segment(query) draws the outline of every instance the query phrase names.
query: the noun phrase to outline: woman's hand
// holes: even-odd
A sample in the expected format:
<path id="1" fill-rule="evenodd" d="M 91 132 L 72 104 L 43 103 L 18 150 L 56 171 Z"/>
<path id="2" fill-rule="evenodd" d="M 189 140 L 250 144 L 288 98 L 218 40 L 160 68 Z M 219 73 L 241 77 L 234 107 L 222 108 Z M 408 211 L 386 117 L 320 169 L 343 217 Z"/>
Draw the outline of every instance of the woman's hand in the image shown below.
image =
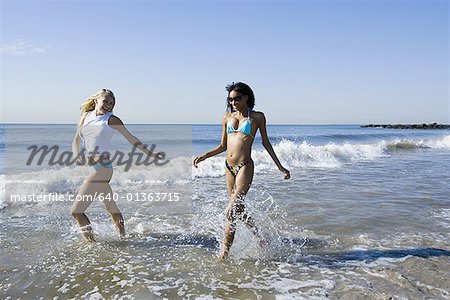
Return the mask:
<path id="1" fill-rule="evenodd" d="M 75 164 L 79 166 L 85 165 L 86 162 L 86 158 L 83 156 L 82 155 L 78 155 L 75 161 Z"/>
<path id="2" fill-rule="evenodd" d="M 202 161 L 206 159 L 206 157 L 204 156 L 197 156 L 195 159 L 194 157 L 193 164 L 196 169 L 198 167 L 198 163 L 200 163 Z"/>
<path id="3" fill-rule="evenodd" d="M 166 159 L 165 158 L 166 155 L 165 152 L 156 152 L 158 153 L 154 153 L 151 155 L 160 160 Z"/>
<path id="4" fill-rule="evenodd" d="M 290 174 L 289 170 L 285 169 L 284 167 L 280 167 L 279 170 L 285 174 L 284 180 L 285 179 L 290 179 Z"/>

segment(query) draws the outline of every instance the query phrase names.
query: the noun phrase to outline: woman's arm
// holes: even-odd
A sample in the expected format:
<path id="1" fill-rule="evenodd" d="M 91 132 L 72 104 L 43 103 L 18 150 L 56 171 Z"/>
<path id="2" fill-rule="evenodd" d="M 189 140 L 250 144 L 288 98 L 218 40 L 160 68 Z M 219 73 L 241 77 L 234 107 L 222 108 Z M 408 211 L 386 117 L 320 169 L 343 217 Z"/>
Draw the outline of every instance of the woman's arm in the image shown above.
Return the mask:
<path id="1" fill-rule="evenodd" d="M 267 134 L 266 124 L 266 120 L 264 115 L 261 111 L 260 113 L 259 120 L 258 124 L 262 139 L 262 144 L 269 154 L 277 166 L 279 170 L 285 174 L 285 179 L 289 179 L 290 177 L 290 172 L 282 166 L 275 152 L 274 151 Z"/>
<path id="2" fill-rule="evenodd" d="M 196 168 L 198 167 L 198 163 L 210 157 L 212 157 L 221 153 L 227 150 L 227 139 L 226 126 L 227 120 L 228 118 L 226 114 L 225 114 L 222 121 L 222 136 L 220 145 L 215 148 L 212 150 L 204 154 L 205 155 L 198 156 L 194 159 L 193 163 Z"/>
<path id="3" fill-rule="evenodd" d="M 80 134 L 81 128 L 88 113 L 89 112 L 86 112 L 82 114 L 82 115 L 77 126 L 77 130 L 72 143 L 72 151 L 74 159 L 76 164 L 80 165 L 84 164 L 85 160 L 84 156 L 80 156 L 80 140 L 81 142 Z"/>
<path id="4" fill-rule="evenodd" d="M 108 124 L 113 128 L 118 131 L 126 138 L 129 143 L 140 150 L 144 153 L 149 156 L 160 158 L 165 158 L 163 157 L 163 153 L 159 152 L 155 153 L 151 152 L 138 138 L 130 133 L 124 125 L 122 121 L 116 116 L 112 115 L 108 120 Z"/>

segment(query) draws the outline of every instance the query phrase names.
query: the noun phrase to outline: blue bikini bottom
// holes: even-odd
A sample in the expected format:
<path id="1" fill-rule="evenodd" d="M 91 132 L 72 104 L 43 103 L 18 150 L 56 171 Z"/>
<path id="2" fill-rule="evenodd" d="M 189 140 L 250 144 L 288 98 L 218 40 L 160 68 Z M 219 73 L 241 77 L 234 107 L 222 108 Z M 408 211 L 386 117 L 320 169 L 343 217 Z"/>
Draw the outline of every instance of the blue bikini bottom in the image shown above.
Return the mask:
<path id="1" fill-rule="evenodd" d="M 113 167 L 111 162 L 104 163 L 98 162 L 93 165 L 93 166 L 96 171 L 98 171 L 98 168 L 102 167 L 111 168 Z"/>

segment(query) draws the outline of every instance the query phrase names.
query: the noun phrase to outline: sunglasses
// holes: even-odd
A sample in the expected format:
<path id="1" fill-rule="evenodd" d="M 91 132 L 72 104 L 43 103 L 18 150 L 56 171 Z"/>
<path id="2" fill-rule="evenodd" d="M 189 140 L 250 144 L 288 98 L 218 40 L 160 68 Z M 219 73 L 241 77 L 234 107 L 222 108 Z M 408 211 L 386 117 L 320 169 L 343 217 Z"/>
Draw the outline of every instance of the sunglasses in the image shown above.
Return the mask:
<path id="1" fill-rule="evenodd" d="M 234 101 L 234 102 L 238 102 L 242 101 L 242 100 L 245 95 L 240 95 L 242 96 L 237 96 L 233 98 L 229 97 L 227 97 L 227 101 L 230 103 Z"/>

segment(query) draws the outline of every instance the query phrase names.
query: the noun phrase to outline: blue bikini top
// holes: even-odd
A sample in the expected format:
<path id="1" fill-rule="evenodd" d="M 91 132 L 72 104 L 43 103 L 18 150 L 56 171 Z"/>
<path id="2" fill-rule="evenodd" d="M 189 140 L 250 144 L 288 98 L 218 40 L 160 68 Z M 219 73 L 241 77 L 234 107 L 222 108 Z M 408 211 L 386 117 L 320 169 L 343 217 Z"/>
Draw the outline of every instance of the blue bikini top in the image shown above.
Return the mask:
<path id="1" fill-rule="evenodd" d="M 250 112 L 250 108 L 248 111 L 248 116 L 246 120 L 241 123 L 237 129 L 234 128 L 231 122 L 231 117 L 229 121 L 228 119 L 227 125 L 227 129 L 226 130 L 227 134 L 238 132 L 242 133 L 246 135 L 250 135 L 253 139 L 254 137 L 251 133 L 251 127 Z"/>

